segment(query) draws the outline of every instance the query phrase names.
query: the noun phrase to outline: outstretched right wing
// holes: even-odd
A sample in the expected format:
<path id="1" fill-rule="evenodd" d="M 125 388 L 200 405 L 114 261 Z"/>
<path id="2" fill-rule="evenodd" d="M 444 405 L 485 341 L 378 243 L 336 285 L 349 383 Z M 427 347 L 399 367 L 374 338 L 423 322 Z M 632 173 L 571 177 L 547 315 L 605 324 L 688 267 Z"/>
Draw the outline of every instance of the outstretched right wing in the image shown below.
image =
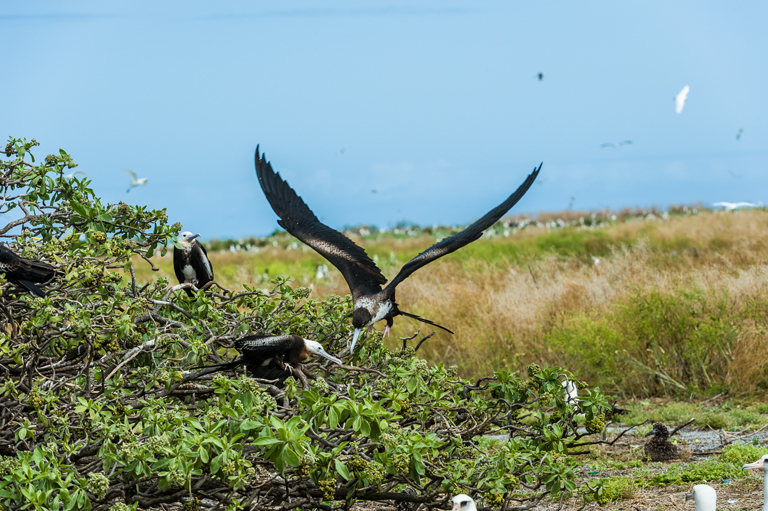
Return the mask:
<path id="1" fill-rule="evenodd" d="M 259 149 L 257 145 L 255 159 L 256 172 L 262 189 L 272 208 L 280 218 L 278 224 L 291 234 L 323 256 L 342 273 L 355 299 L 363 295 L 375 294 L 381 290 L 381 286 L 388 281 L 363 249 L 339 232 L 322 223 L 290 186 L 279 174 L 274 172 L 270 164 L 263 155 L 259 157 Z"/>

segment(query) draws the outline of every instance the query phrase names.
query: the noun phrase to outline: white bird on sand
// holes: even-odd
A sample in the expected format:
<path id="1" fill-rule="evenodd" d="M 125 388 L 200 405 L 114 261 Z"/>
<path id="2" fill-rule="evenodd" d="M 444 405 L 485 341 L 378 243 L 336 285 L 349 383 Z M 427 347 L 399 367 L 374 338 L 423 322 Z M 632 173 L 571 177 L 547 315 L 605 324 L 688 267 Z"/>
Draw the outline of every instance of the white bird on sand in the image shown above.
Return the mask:
<path id="1" fill-rule="evenodd" d="M 755 469 L 762 469 L 763 473 L 764 483 L 764 503 L 762 509 L 764 511 L 768 511 L 768 464 L 765 462 L 768 461 L 768 455 L 763 455 L 760 459 L 755 462 L 748 464 L 743 465 L 742 470 Z"/>
<path id="2" fill-rule="evenodd" d="M 693 492 L 689 494 L 686 494 L 685 499 L 687 501 L 691 499 L 695 500 L 696 511 L 716 511 L 716 502 L 717 498 L 716 491 L 711 486 L 704 484 L 700 484 L 693 487 Z"/>
<path id="3" fill-rule="evenodd" d="M 477 511 L 475 503 L 473 499 L 467 495 L 463 494 L 459 494 L 452 498 L 453 506 L 451 511 Z"/>
<path id="4" fill-rule="evenodd" d="M 632 144 L 632 140 L 625 140 L 618 143 L 619 144 L 613 143 L 605 143 L 601 144 L 601 148 L 611 147 L 617 150 L 620 146 L 624 145 L 628 145 Z"/>
<path id="5" fill-rule="evenodd" d="M 756 207 L 757 205 L 752 203 L 746 202 L 731 203 L 729 202 L 718 202 L 713 204 L 714 207 L 718 207 L 722 206 L 725 210 L 730 211 L 742 207 Z"/>
<path id="6" fill-rule="evenodd" d="M 137 178 L 137 175 L 132 171 L 128 169 L 123 169 L 124 172 L 128 173 L 131 177 L 131 182 L 129 187 L 126 193 L 130 192 L 133 187 L 139 186 L 143 186 L 147 184 L 147 178 Z"/>
<path id="7" fill-rule="evenodd" d="M 690 90 L 690 88 L 687 84 L 674 98 L 676 105 L 675 110 L 677 114 L 681 113 L 683 109 L 685 101 L 689 98 L 687 95 Z"/>
<path id="8" fill-rule="evenodd" d="M 63 178 L 68 180 L 72 179 L 75 175 L 80 174 L 87 178 L 89 176 L 85 173 L 80 171 L 74 171 L 70 173 L 62 176 Z"/>

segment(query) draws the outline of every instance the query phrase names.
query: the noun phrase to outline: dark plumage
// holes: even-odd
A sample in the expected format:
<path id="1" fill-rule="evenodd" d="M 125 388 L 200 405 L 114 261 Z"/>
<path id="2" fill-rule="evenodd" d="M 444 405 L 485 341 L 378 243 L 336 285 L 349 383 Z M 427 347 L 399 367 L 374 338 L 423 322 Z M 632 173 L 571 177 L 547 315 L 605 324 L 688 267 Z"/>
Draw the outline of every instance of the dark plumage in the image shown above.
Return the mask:
<path id="1" fill-rule="evenodd" d="M 484 230 L 491 226 L 519 201 L 535 180 L 541 168 L 535 169 L 518 189 L 503 202 L 464 230 L 435 244 L 404 265 L 392 281 L 382 289 L 388 281 L 363 249 L 339 232 L 323 224 L 289 185 L 274 171 L 263 154 L 260 158 L 258 145 L 255 157 L 256 172 L 261 186 L 272 208 L 279 217 L 278 224 L 294 236 L 322 255 L 342 273 L 353 295 L 354 309 L 352 322 L 355 329 L 352 345 L 352 351 L 362 328 L 369 327 L 381 320 L 386 320 L 385 335 L 389 332 L 394 316 L 403 315 L 440 328 L 451 333 L 448 329 L 425 319 L 399 310 L 395 295 L 396 287 L 419 268 L 480 238 Z"/>
<path id="2" fill-rule="evenodd" d="M 213 269 L 204 246 L 196 239 L 201 234 L 193 234 L 187 231 L 180 234 L 178 240 L 182 247 L 181 249 L 174 247 L 173 258 L 175 274 L 180 283 L 191 282 L 196 288 L 201 288 L 214 279 Z M 184 289 L 189 296 L 195 296 L 191 289 Z"/>
<path id="3" fill-rule="evenodd" d="M 223 370 L 235 369 L 241 365 L 245 365 L 249 373 L 254 377 L 266 379 L 279 379 L 279 387 L 292 373 L 294 366 L 305 361 L 313 354 L 324 357 L 340 365 L 340 360 L 328 354 L 318 342 L 306 339 L 296 335 L 284 335 L 272 336 L 250 335 L 236 341 L 235 348 L 241 352 L 241 357 L 231 362 L 205 367 L 206 371 L 197 376 Z"/>
<path id="4" fill-rule="evenodd" d="M 663 461 L 669 461 L 680 457 L 680 448 L 669 441 L 670 432 L 663 423 L 653 423 L 653 429 L 646 436 L 654 435 L 645 445 L 644 450 L 645 454 L 654 462 Z"/>
<path id="5" fill-rule="evenodd" d="M 46 284 L 58 274 L 54 267 L 46 263 L 22 258 L 6 247 L 0 244 L 0 273 L 4 273 L 6 280 L 24 288 L 39 297 L 44 297 L 47 295 L 35 284 Z"/>

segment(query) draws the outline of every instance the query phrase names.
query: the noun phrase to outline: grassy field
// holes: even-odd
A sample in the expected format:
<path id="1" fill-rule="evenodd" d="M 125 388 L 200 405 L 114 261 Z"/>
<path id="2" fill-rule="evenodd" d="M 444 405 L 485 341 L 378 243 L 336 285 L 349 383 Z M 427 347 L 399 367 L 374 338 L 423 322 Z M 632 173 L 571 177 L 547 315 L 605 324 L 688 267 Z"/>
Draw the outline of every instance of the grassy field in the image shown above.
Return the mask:
<path id="1" fill-rule="evenodd" d="M 720 393 L 742 396 L 762 396 L 768 388 L 768 352 L 765 348 L 768 313 L 768 210 L 726 212 L 701 211 L 697 214 L 593 215 L 575 213 L 551 214 L 534 223 L 507 222 L 498 224 L 492 234 L 422 269 L 398 287 L 398 302 L 403 310 L 424 316 L 455 331 L 453 336 L 439 330 L 419 351 L 430 362 L 457 365 L 465 377 L 486 375 L 501 369 L 522 370 L 529 362 L 562 366 L 589 382 L 625 399 L 667 396 L 704 398 Z M 296 286 L 311 287 L 313 299 L 349 292 L 340 274 L 330 265 L 326 274 L 317 270 L 327 261 L 285 233 L 241 243 L 248 249 L 232 251 L 220 243 L 206 242 L 218 282 L 229 289 L 241 289 L 243 284 L 266 288 L 277 273 L 294 276 Z M 447 228 L 418 229 L 405 226 L 384 233 L 362 228 L 348 234 L 371 255 L 390 279 L 412 257 L 451 231 Z M 175 283 L 170 255 L 152 258 L 161 271 L 153 273 L 140 263 L 137 279 L 145 281 L 160 274 Z M 395 320 L 393 345 L 397 336 L 411 336 L 421 325 L 401 317 Z M 421 334 L 433 331 L 427 324 Z"/>

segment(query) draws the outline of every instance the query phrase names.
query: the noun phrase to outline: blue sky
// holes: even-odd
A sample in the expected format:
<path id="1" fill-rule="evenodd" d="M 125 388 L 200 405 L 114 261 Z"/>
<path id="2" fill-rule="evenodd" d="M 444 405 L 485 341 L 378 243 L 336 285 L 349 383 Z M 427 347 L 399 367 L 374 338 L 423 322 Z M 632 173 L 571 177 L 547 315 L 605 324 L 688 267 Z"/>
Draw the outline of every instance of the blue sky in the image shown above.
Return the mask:
<path id="1" fill-rule="evenodd" d="M 768 78 L 768 5 L 764 2 L 413 2 L 62 2 L 6 2 L 0 14 L 0 40 L 4 56 L 0 135 L 37 138 L 39 157 L 64 147 L 90 176 L 95 190 L 108 202 L 126 201 L 167 208 L 171 219 L 208 238 L 267 234 L 276 228 L 276 219 L 258 185 L 252 161 L 256 143 L 321 219 L 335 228 L 366 223 L 387 227 L 403 220 L 424 224 L 466 224 L 498 204 L 542 161 L 541 185 L 535 185 L 513 211 L 531 213 L 566 209 L 573 195 L 575 209 L 747 200 L 768 202 L 768 100 L 764 91 Z M 127 193 L 125 167 L 148 179 L 148 186 Z M 675 114 L 673 98 L 685 84 L 692 88 L 682 114 Z M 600 143 L 627 140 L 633 145 L 601 149 Z"/>

